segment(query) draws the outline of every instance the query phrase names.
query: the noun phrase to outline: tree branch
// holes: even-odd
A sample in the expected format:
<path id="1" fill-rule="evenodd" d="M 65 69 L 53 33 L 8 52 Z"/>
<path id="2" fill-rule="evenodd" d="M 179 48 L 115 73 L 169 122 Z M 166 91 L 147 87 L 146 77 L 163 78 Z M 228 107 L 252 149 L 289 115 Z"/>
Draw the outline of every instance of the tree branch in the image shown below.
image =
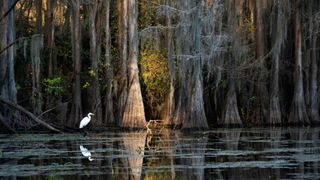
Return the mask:
<path id="1" fill-rule="evenodd" d="M 30 37 L 21 37 L 23 38 L 19 38 L 12 42 L 4 48 L 0 50 L 0 54 L 1 54 L 12 46 L 18 42 L 24 40 L 32 38 Z"/>
<path id="2" fill-rule="evenodd" d="M 4 15 L 0 18 L 0 22 L 13 10 L 16 5 L 20 0 L 16 0 Z"/>
<path id="3" fill-rule="evenodd" d="M 7 105 L 19 111 L 24 113 L 25 114 L 30 118 L 36 122 L 47 128 L 56 132 L 58 132 L 62 133 L 63 132 L 53 127 L 47 123 L 43 121 L 38 118 L 33 114 L 21 106 L 12 102 L 6 100 L 0 97 L 0 102 L 2 102 L 2 103 Z"/>

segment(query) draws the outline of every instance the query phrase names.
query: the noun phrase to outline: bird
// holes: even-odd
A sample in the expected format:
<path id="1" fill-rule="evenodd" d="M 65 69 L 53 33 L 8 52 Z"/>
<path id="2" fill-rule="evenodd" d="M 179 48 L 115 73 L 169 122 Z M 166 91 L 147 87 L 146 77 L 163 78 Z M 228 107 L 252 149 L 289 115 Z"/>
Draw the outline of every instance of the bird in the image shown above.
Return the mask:
<path id="1" fill-rule="evenodd" d="M 86 148 L 82 145 L 80 145 L 80 150 L 83 156 L 88 158 L 89 161 L 93 161 L 94 160 L 91 156 L 91 152 Z"/>
<path id="2" fill-rule="evenodd" d="M 88 123 L 89 125 L 89 123 L 91 119 L 91 115 L 94 116 L 94 114 L 92 113 L 88 113 L 88 115 L 82 119 L 80 123 L 79 128 L 80 129 L 84 128 Z"/>

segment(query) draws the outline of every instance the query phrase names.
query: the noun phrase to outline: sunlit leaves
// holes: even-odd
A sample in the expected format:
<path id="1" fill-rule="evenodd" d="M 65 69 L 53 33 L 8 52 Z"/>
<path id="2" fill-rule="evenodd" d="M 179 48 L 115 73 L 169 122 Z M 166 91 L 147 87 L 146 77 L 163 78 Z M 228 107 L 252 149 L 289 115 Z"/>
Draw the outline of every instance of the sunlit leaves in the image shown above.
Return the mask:
<path id="1" fill-rule="evenodd" d="M 159 51 L 153 50 L 142 50 L 141 53 L 140 60 L 141 74 L 146 87 L 147 97 L 147 98 L 151 105 L 155 106 L 159 105 L 163 102 L 166 95 L 169 91 L 169 85 L 170 81 L 168 71 L 168 64 L 167 60 Z"/>
<path id="2" fill-rule="evenodd" d="M 44 79 L 43 83 L 45 86 L 45 90 L 46 94 L 51 95 L 58 95 L 64 92 L 64 90 L 62 86 L 63 82 L 62 78 L 60 77 L 54 77 L 52 78 L 48 78 Z"/>

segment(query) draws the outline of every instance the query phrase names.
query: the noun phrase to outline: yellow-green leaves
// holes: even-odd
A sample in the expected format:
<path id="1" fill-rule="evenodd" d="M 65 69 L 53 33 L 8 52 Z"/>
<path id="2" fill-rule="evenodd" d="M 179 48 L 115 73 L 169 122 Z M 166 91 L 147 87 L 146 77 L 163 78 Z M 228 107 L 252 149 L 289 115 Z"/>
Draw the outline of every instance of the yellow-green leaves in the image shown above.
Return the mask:
<path id="1" fill-rule="evenodd" d="M 161 104 L 163 102 L 166 95 L 169 91 L 170 77 L 169 79 L 168 66 L 167 60 L 159 51 L 153 50 L 146 50 L 146 49 L 141 51 L 140 60 L 141 74 L 146 87 L 147 98 L 151 106 L 157 106 Z"/>

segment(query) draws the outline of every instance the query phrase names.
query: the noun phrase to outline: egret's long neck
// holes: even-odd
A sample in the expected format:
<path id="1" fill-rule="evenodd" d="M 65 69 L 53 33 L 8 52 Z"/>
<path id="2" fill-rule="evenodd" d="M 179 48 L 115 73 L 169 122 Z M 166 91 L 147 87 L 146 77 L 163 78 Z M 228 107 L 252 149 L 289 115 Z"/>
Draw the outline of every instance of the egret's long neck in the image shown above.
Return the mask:
<path id="1" fill-rule="evenodd" d="M 91 118 L 91 115 L 89 114 L 86 116 L 89 118 Z"/>

